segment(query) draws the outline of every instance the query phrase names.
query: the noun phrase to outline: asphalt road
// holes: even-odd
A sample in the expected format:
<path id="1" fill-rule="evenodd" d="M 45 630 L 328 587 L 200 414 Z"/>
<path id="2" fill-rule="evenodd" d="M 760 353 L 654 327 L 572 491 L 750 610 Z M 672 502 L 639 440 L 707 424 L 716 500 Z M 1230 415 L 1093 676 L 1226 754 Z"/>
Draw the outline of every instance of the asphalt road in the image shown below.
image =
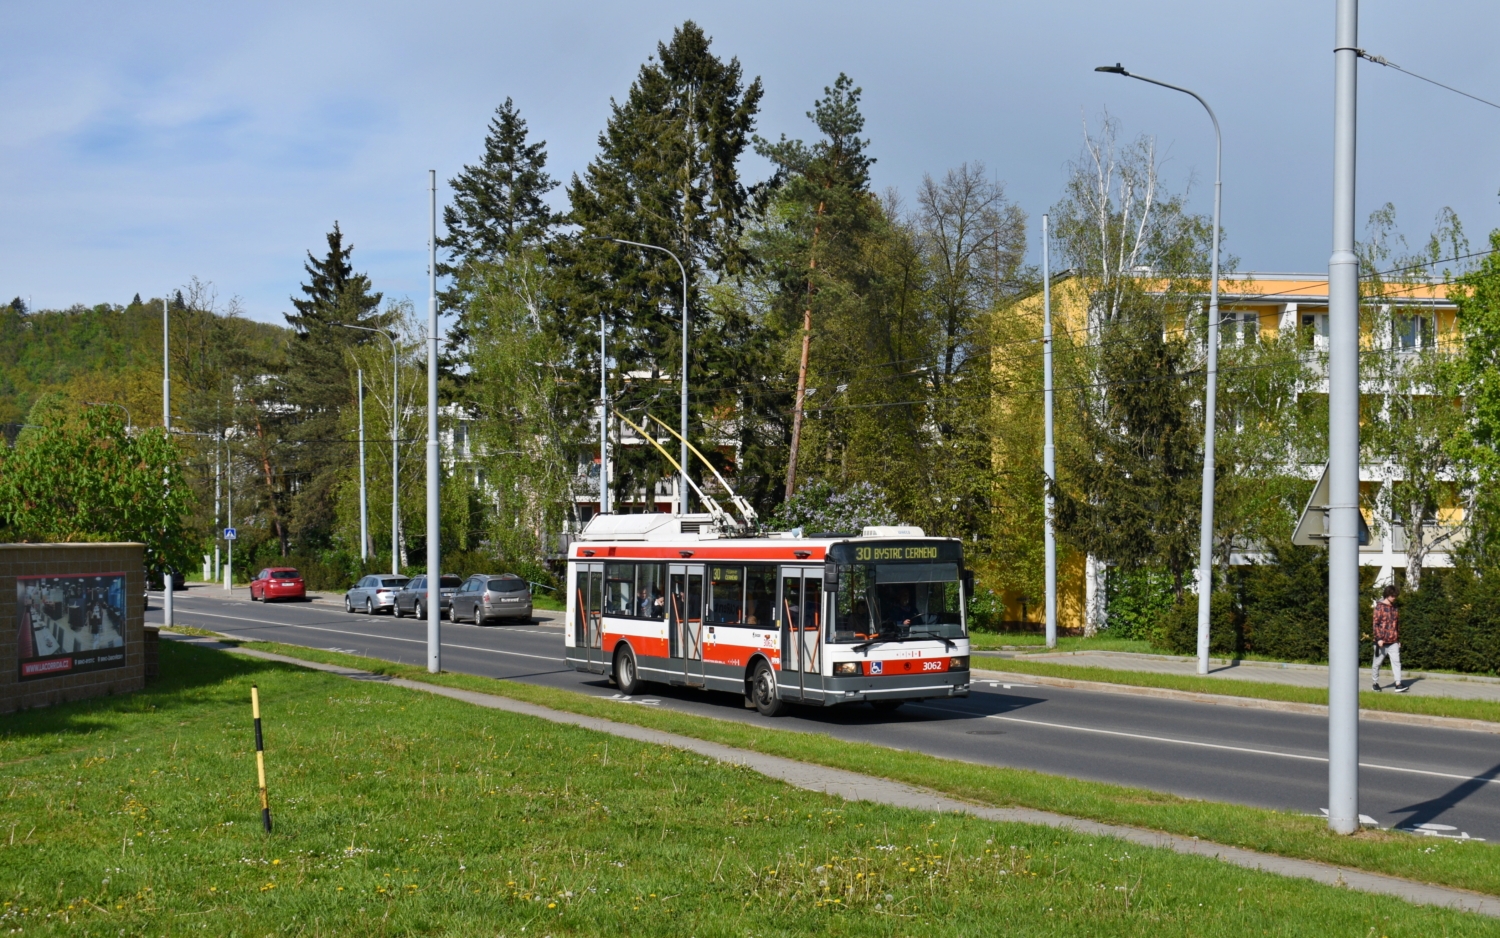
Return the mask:
<path id="1" fill-rule="evenodd" d="M 654 706 L 873 743 L 950 758 L 1146 788 L 1190 797 L 1321 814 L 1327 785 L 1326 722 L 1317 716 L 1069 689 L 976 681 L 969 698 L 908 705 L 895 715 L 880 715 L 864 705 L 795 711 L 772 721 L 744 708 L 739 696 L 680 688 L 657 687 L 620 704 Z M 1361 810 L 1382 826 L 1424 831 L 1431 836 L 1500 839 L 1500 735 L 1361 721 Z M 425 664 L 426 622 L 345 613 L 340 605 L 323 601 L 266 605 L 247 602 L 241 589 L 230 599 L 217 587 L 197 587 L 175 596 L 175 620 L 248 640 L 276 641 L 418 665 Z M 573 671 L 564 665 L 561 614 L 541 612 L 529 623 L 480 626 L 443 622 L 443 669 L 521 681 L 614 698 L 622 696 L 600 676 Z M 159 594 L 153 594 L 146 621 L 161 623 Z"/>

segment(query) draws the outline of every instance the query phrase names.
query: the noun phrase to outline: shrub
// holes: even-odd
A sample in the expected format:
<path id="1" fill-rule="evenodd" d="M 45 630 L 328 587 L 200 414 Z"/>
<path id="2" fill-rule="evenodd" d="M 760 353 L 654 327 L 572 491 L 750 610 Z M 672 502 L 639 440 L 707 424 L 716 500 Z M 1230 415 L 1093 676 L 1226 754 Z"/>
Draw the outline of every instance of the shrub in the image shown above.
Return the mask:
<path id="1" fill-rule="evenodd" d="M 1197 653 L 1198 615 L 1198 600 L 1196 594 L 1186 593 L 1159 617 L 1151 634 L 1152 645 L 1174 654 L 1193 655 Z M 1210 599 L 1210 653 L 1223 656 L 1237 656 L 1244 653 L 1243 620 L 1233 595 L 1225 591 L 1216 591 Z"/>
<path id="2" fill-rule="evenodd" d="M 1161 618 L 1175 603 L 1173 580 L 1170 574 L 1157 570 L 1147 569 L 1124 571 L 1115 569 L 1108 576 L 1107 627 L 1110 637 L 1130 639 L 1150 639 L 1152 631 Z"/>

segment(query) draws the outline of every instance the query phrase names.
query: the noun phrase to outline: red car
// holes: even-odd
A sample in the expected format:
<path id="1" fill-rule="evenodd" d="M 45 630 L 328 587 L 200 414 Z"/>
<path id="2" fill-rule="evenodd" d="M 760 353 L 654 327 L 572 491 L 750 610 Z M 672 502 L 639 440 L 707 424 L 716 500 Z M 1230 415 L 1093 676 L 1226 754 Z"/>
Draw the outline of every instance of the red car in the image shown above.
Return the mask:
<path id="1" fill-rule="evenodd" d="M 266 602 L 275 599 L 306 599 L 306 590 L 302 577 L 296 569 L 288 568 L 265 568 L 250 583 L 250 593 L 252 601 Z"/>

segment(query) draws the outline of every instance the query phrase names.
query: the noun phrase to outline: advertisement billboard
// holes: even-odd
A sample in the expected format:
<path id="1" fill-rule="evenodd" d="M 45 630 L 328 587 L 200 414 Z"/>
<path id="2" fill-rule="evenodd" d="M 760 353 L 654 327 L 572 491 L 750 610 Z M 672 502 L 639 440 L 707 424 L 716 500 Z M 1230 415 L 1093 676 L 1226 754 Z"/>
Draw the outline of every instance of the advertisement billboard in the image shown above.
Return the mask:
<path id="1" fill-rule="evenodd" d="M 19 679 L 23 681 L 125 666 L 126 596 L 126 575 L 122 572 L 17 577 L 18 641 Z"/>

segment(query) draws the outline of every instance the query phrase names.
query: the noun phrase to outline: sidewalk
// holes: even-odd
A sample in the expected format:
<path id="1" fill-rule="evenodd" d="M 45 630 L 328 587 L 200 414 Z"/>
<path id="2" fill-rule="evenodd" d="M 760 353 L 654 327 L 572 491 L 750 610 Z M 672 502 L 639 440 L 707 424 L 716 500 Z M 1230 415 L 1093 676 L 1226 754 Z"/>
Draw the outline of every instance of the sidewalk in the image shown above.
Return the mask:
<path id="1" fill-rule="evenodd" d="M 1363 892 L 1395 897 L 1415 904 L 1443 906 L 1500 918 L 1500 899 L 1452 887 L 1438 886 L 1322 862 L 1290 858 L 1142 828 L 1098 822 L 1029 808 L 982 806 L 895 781 L 779 757 L 634 725 L 571 713 L 500 696 L 372 674 L 361 670 L 225 645 L 217 641 L 167 634 L 163 638 L 334 674 L 358 681 L 376 681 L 486 707 L 576 726 L 642 742 L 694 752 L 725 763 L 743 765 L 763 775 L 807 790 L 914 810 L 963 813 L 995 822 L 1039 825 L 1078 833 L 1117 838 L 1137 845 L 1204 857 L 1241 867 Z"/>
<path id="2" fill-rule="evenodd" d="M 1197 675 L 1197 658 L 1127 652 L 1080 651 L 1040 653 L 1010 652 L 973 652 L 974 660 L 983 659 L 1002 670 L 1001 661 L 1010 659 L 1047 662 L 1051 664 L 1170 674 Z M 1321 665 L 1251 661 L 1235 661 L 1216 657 L 1210 660 L 1209 678 L 1231 681 L 1245 681 L 1322 688 L 1328 686 L 1328 668 Z M 1410 688 L 1409 695 L 1500 701 L 1500 678 L 1474 675 L 1458 675 L 1406 670 L 1402 676 Z M 1364 692 L 1371 690 L 1371 673 L 1369 667 L 1361 667 L 1359 691 Z M 1381 682 L 1387 694 L 1394 677 L 1387 662 L 1381 672 Z"/>

